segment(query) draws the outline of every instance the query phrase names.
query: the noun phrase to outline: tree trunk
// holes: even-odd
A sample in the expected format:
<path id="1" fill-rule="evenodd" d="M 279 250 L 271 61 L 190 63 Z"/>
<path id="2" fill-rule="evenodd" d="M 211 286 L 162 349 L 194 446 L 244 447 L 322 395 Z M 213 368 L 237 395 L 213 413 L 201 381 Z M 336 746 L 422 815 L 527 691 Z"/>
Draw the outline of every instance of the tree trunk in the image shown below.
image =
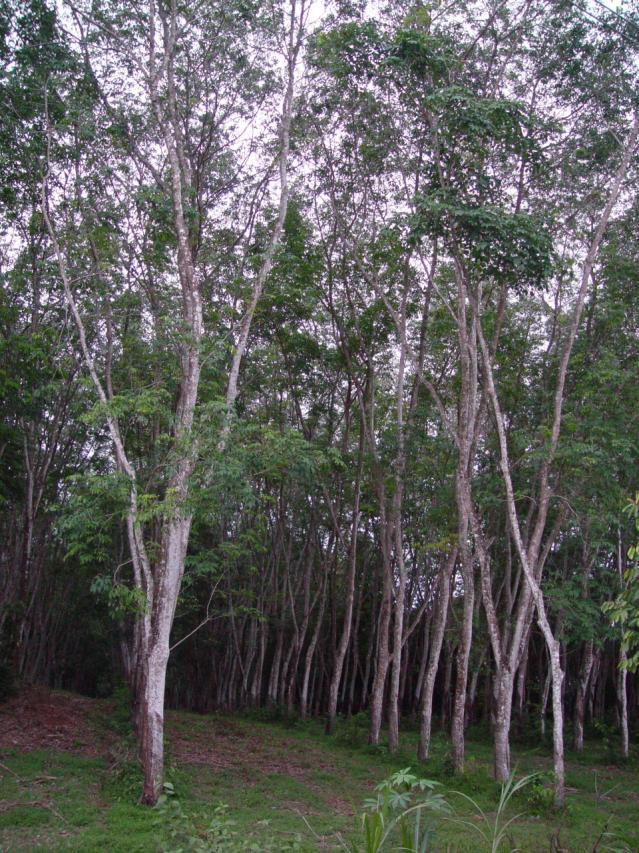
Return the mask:
<path id="1" fill-rule="evenodd" d="M 620 726 L 622 746 L 622 755 L 626 760 L 629 756 L 629 739 L 628 716 L 627 681 L 627 674 L 626 663 L 627 657 L 625 649 L 621 647 L 619 655 L 619 661 L 617 677 L 617 696 L 619 708 Z"/>
<path id="2" fill-rule="evenodd" d="M 419 670 L 416 679 L 414 697 L 416 704 L 419 704 L 422 695 L 430 649 L 430 636 L 432 624 L 432 618 L 431 613 L 427 613 L 424 617 L 424 623 L 422 637 L 422 645 Z"/>
<path id="3" fill-rule="evenodd" d="M 464 767 L 466 702 L 467 694 L 468 670 L 472 639 L 474 607 L 474 572 L 473 561 L 468 542 L 468 517 L 465 513 L 462 501 L 460 504 L 459 545 L 464 588 L 463 615 L 460 640 L 457 652 L 455 694 L 451 729 L 452 749 L 452 761 L 454 772 L 463 773 Z M 466 488 L 465 483 L 461 488 Z"/>
<path id="4" fill-rule="evenodd" d="M 560 652 L 560 644 L 555 638 L 546 637 L 549 646 L 552 681 L 553 735 L 553 766 L 555 777 L 555 807 L 563 808 L 565 801 L 565 776 L 563 730 L 563 702 L 562 691 L 564 675 L 561 667 Z"/>
<path id="5" fill-rule="evenodd" d="M 353 710 L 358 669 L 361 673 L 361 668 L 359 656 L 359 649 L 358 638 L 361 613 L 362 593 L 358 596 L 351 648 L 352 659 L 351 674 L 349 682 L 347 713 L 349 718 L 352 714 Z"/>
<path id="6" fill-rule="evenodd" d="M 399 695 L 402 664 L 403 632 L 406 585 L 406 571 L 403 553 L 403 544 L 401 528 L 401 496 L 394 511 L 394 530 L 396 545 L 395 550 L 399 576 L 399 582 L 395 597 L 393 643 L 393 652 L 389 696 L 389 731 L 388 740 L 390 753 L 396 752 L 399 744 Z M 398 487 L 398 493 L 401 493 L 401 487 Z"/>
<path id="7" fill-rule="evenodd" d="M 359 505 L 364 446 L 364 429 L 361 423 L 360 430 L 358 465 L 355 485 L 348 569 L 346 581 L 345 606 L 341 636 L 334 655 L 333 670 L 329 687 L 328 710 L 325 729 L 327 736 L 332 733 L 334 721 L 337 711 L 338 693 L 343 671 L 344 663 L 351 637 L 357 561 L 357 542 L 360 514 Z"/>
<path id="8" fill-rule="evenodd" d="M 445 644 L 444 663 L 444 677 L 441 704 L 441 718 L 440 723 L 442 731 L 447 730 L 451 716 L 451 686 L 452 678 L 453 656 L 455 648 L 450 640 L 447 640 Z"/>
<path id="9" fill-rule="evenodd" d="M 588 686 L 593 664 L 593 643 L 590 639 L 584 645 L 581 665 L 577 683 L 577 687 L 574 706 L 573 729 L 573 747 L 578 753 L 583 751 L 585 709 Z"/>
<path id="10" fill-rule="evenodd" d="M 440 571 L 438 587 L 435 619 L 432 635 L 428 664 L 422 689 L 420 713 L 420 736 L 418 748 L 418 758 L 424 762 L 428 757 L 431 737 L 433 697 L 435 684 L 441 653 L 447 618 L 450 593 L 451 578 L 457 557 L 457 549 L 453 548 Z"/>
<path id="11" fill-rule="evenodd" d="M 305 659 L 304 672 L 300 692 L 300 715 L 302 719 L 306 719 L 308 714 L 308 710 L 311 705 L 309 698 L 309 684 L 312 664 L 322 625 L 326 601 L 327 577 L 328 570 L 325 570 L 320 595 L 320 600 L 316 624 L 306 652 Z M 315 679 L 317 675 L 317 669 L 314 674 Z"/>
<path id="12" fill-rule="evenodd" d="M 510 733 L 513 691 L 514 687 L 514 677 L 512 672 L 505 663 L 495 677 L 494 702 L 494 726 L 493 730 L 494 744 L 494 774 L 496 781 L 503 783 L 510 777 L 511 769 L 509 739 Z"/>
<path id="13" fill-rule="evenodd" d="M 392 570 L 390 552 L 390 533 L 386 516 L 385 499 L 383 484 L 380 488 L 380 537 L 382 541 L 382 599 L 378 619 L 376 667 L 371 694 L 370 707 L 370 725 L 368 742 L 372 745 L 378 745 L 381 731 L 384 698 L 389 661 L 389 636 L 391 608 Z"/>
<path id="14" fill-rule="evenodd" d="M 550 668 L 548 668 L 544 682 L 544 684 L 540 706 L 540 730 L 542 737 L 545 737 L 546 731 L 546 714 L 548 701 L 550 692 L 551 680 L 551 675 Z"/>

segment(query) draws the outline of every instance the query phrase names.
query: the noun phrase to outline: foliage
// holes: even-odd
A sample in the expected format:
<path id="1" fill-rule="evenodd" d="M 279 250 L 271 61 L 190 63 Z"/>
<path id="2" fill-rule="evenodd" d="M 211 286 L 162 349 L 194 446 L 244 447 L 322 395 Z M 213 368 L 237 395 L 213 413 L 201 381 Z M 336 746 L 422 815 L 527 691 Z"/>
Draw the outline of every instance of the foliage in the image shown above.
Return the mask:
<path id="1" fill-rule="evenodd" d="M 432 841 L 434 833 L 433 816 L 449 813 L 450 808 L 443 795 L 435 791 L 438 783 L 415 776 L 409 767 L 394 773 L 376 787 L 377 796 L 365 802 L 366 811 L 360 818 L 359 840 L 344 845 L 344 849 L 366 853 L 376 853 L 396 849 L 423 853 L 432 850 Z"/>
<path id="2" fill-rule="evenodd" d="M 551 624 L 563 643 L 564 710 L 572 708 L 592 648 L 595 729 L 610 715 L 616 699 L 609 686 L 621 636 L 629 670 L 639 667 L 639 577 L 620 506 L 639 483 L 639 358 L 639 211 L 634 153 L 592 270 L 583 276 L 637 102 L 636 14 L 547 0 L 520 3 L 414 4 L 344 0 L 314 9 L 303 37 L 290 136 L 289 199 L 280 240 L 258 294 L 259 274 L 278 214 L 277 193 L 280 111 L 287 64 L 281 59 L 289 7 L 283 0 L 156 4 L 141 10 L 119 0 L 0 0 L 0 538 L 0 645 L 17 678 L 106 695 L 144 663 L 142 630 L 154 621 L 165 592 L 176 599 L 164 627 L 175 617 L 165 689 L 170 707 L 242 709 L 287 720 L 291 732 L 305 729 L 304 716 L 325 713 L 342 630 L 350 631 L 338 695 L 338 713 L 363 715 L 335 735 L 343 748 L 363 742 L 373 687 L 385 650 L 401 686 L 382 690 L 383 717 L 402 708 L 402 738 L 421 711 L 419 692 L 441 603 L 438 580 L 468 509 L 460 503 L 462 432 L 474 425 L 464 474 L 476 520 L 468 564 L 477 567 L 481 534 L 487 555 L 470 618 L 462 615 L 471 593 L 455 564 L 433 707 L 447 726 L 453 705 L 488 727 L 494 656 L 488 636 L 487 591 L 495 595 L 498 634 L 525 638 L 508 670 L 520 673 L 518 727 L 533 747 L 547 659 L 530 608 L 504 497 L 504 473 L 478 334 L 485 336 L 506 433 L 515 503 L 527 549 L 543 554 L 538 576 Z M 389 788 L 367 819 L 371 844 L 420 820 L 415 844 L 429 844 L 431 810 L 394 801 Z M 229 370 L 247 320 L 250 324 L 232 412 L 226 403 Z M 466 628 L 472 629 L 468 686 L 457 663 Z M 570 325 L 582 279 L 589 286 L 574 344 Z M 391 762 L 396 744 L 367 746 L 368 759 Z M 555 394 L 565 346 L 572 346 L 565 387 Z M 487 782 L 467 774 L 459 785 L 473 797 Z M 557 400 L 564 402 L 557 448 L 551 425 Z M 547 790 L 537 783 L 531 795 L 542 812 Z M 405 642 L 399 652 L 393 632 L 403 618 Z M 177 567 L 170 589 L 162 584 L 168 562 Z M 129 464 L 114 450 L 113 421 Z M 70 307 L 69 288 L 84 328 L 81 336 Z M 202 333 L 190 323 L 201 298 Z M 43 182 L 53 229 L 44 226 Z M 98 401 L 88 366 L 106 391 Z M 458 749 L 449 752 L 448 770 L 457 771 Z M 57 247 L 69 273 L 63 285 Z M 475 416 L 464 405 L 471 387 Z M 548 517 L 535 524 L 547 497 Z"/>
<path id="3" fill-rule="evenodd" d="M 551 774 L 538 774 L 531 782 L 530 786 L 526 794 L 526 801 L 527 807 L 530 813 L 538 815 L 552 815 L 556 812 Z"/>
<path id="4" fill-rule="evenodd" d="M 628 550 L 628 556 L 630 563 L 624 574 L 622 592 L 612 601 L 604 603 L 603 609 L 609 615 L 613 622 L 620 625 L 622 634 L 622 645 L 628 656 L 623 665 L 630 671 L 636 671 L 639 667 L 639 544 L 631 546 Z M 627 508 L 627 512 L 634 520 L 637 533 L 639 533 L 639 492 Z"/>

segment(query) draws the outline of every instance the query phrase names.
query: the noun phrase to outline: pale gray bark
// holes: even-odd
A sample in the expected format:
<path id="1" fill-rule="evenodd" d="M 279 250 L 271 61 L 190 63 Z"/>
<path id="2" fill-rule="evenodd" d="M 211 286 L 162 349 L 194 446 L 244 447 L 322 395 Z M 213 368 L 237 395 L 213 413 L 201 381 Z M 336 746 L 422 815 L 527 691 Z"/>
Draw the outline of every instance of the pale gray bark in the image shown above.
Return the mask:
<path id="1" fill-rule="evenodd" d="M 428 759 L 430 746 L 432 725 L 433 698 L 435 682 L 439 665 L 448 612 L 451 579 L 457 558 L 458 548 L 453 548 L 440 569 L 435 607 L 435 613 L 429 652 L 428 664 L 422 689 L 420 709 L 420 737 L 418 749 L 418 757 L 421 761 Z"/>
<path id="2" fill-rule="evenodd" d="M 148 555 L 138 508 L 137 474 L 127 455 L 117 419 L 109 411 L 108 402 L 112 394 L 109 368 L 105 384 L 100 377 L 87 340 L 84 323 L 72 289 L 66 258 L 55 229 L 49 207 L 51 130 L 47 112 L 48 137 L 47 169 L 42 190 L 42 210 L 56 258 L 65 296 L 76 326 L 82 357 L 104 411 L 118 469 L 129 481 L 129 503 L 126 524 L 136 586 L 143 592 L 146 602 L 144 614 L 136 621 L 134 649 L 136 719 L 144 777 L 142 802 L 154 804 L 161 791 L 163 776 L 163 706 L 170 633 L 177 603 L 192 520 L 190 510 L 185 509 L 190 477 L 194 471 L 197 449 L 192 433 L 201 370 L 200 347 L 203 331 L 202 295 L 195 243 L 191 240 L 186 209 L 191 203 L 189 193 L 194 190 L 189 161 L 185 151 L 184 128 L 180 117 L 174 65 L 180 35 L 177 3 L 159 4 L 149 0 L 147 27 L 148 66 L 135 60 L 147 82 L 150 107 L 170 170 L 169 192 L 173 209 L 173 225 L 177 243 L 177 269 L 181 293 L 181 320 L 186 334 L 180 346 L 180 385 L 174 415 L 174 468 L 166 486 L 173 505 L 160 525 L 158 556 L 152 561 Z M 280 186 L 280 203 L 277 222 L 242 325 L 229 380 L 229 407 L 235 400 L 241 358 L 245 348 L 253 313 L 269 271 L 282 230 L 288 199 L 287 170 L 295 68 L 305 25 L 306 6 L 291 0 L 289 17 L 286 85 L 280 123 L 280 148 L 278 155 Z"/>
<path id="3" fill-rule="evenodd" d="M 627 679 L 627 655 L 623 645 L 620 649 L 617 678 L 617 695 L 619 710 L 622 755 L 626 760 L 629 756 L 629 733 L 628 710 Z"/>
<path id="4" fill-rule="evenodd" d="M 295 91 L 295 77 L 308 14 L 308 0 L 290 0 L 288 28 L 288 41 L 286 50 L 287 78 L 279 125 L 279 150 L 277 160 L 279 175 L 279 198 L 277 218 L 266 250 L 251 290 L 251 295 L 240 325 L 229 375 L 226 394 L 226 408 L 227 412 L 220 441 L 220 448 L 224 449 L 230 429 L 232 412 L 238 393 L 238 382 L 241 363 L 246 350 L 252 322 L 256 308 L 273 265 L 284 227 L 290 195 L 288 178 L 289 174 L 290 132 L 293 113 L 293 103 Z"/>
<path id="5" fill-rule="evenodd" d="M 634 152 L 639 134 L 639 114 L 636 114 L 623 150 L 622 159 L 612 182 L 607 201 L 588 251 L 582 272 L 580 289 L 574 306 L 566 339 L 562 350 L 555 393 L 553 421 L 549 448 L 541 467 L 539 502 L 536 522 L 528 547 L 524 546 L 515 500 L 510 467 L 507 439 L 501 407 L 494 383 L 492 360 L 480 325 L 477 326 L 488 395 L 494 412 L 500 448 L 500 466 L 506 491 L 508 516 L 512 535 L 525 577 L 537 610 L 539 624 L 548 648 L 552 679 L 553 735 L 553 756 L 555 775 L 555 803 L 562 808 L 565 797 L 565 781 L 563 735 L 563 712 L 562 689 L 564 675 L 561 664 L 560 645 L 553 633 L 547 615 L 537 569 L 551 496 L 549 480 L 550 469 L 556 453 L 561 427 L 564 392 L 569 361 L 580 320 L 594 263 L 607 225 Z M 475 303 L 475 310 L 479 312 L 479 304 Z"/>
<path id="6" fill-rule="evenodd" d="M 364 445 L 364 426 L 360 423 L 360 430 L 358 464 L 355 481 L 354 496 L 351 529 L 351 539 L 349 544 L 348 567 L 346 581 L 344 613 L 341 636 L 334 656 L 333 669 L 329 689 L 327 720 L 325 730 L 327 734 L 331 734 L 337 710 L 338 692 L 346 656 L 351 637 L 357 561 L 357 541 L 360 516 L 360 500 Z"/>
<path id="7" fill-rule="evenodd" d="M 573 726 L 573 748 L 578 752 L 582 752 L 584 744 L 584 724 L 585 708 L 588 685 L 593 665 L 593 643 L 590 639 L 584 645 L 581 664 L 577 681 L 577 686 L 574 705 Z"/>
<path id="8" fill-rule="evenodd" d="M 311 670 L 320 634 L 323 624 L 327 593 L 327 569 L 325 569 L 323 575 L 320 593 L 318 612 L 315 626 L 306 651 L 303 676 L 300 691 L 300 715 L 302 719 L 306 719 L 309 709 L 311 706 L 312 696 L 309 700 L 309 684 L 311 676 Z"/>

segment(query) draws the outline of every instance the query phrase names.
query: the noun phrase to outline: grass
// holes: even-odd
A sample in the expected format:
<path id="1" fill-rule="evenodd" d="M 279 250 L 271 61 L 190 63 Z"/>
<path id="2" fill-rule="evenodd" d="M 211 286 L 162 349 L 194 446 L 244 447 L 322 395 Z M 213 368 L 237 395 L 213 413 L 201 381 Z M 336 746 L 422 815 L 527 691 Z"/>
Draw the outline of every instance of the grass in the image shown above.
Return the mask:
<path id="1" fill-rule="evenodd" d="M 471 798 L 490 818 L 498 806 L 499 788 L 490 777 L 492 759 L 491 746 L 481 731 L 469 731 L 466 772 L 462 777 L 450 776 L 447 740 L 436 735 L 430 761 L 420 767 L 415 757 L 417 733 L 406 731 L 399 752 L 391 757 L 383 747 L 367 747 L 365 719 L 338 722 L 334 736 L 327 738 L 318 720 L 305 723 L 223 715 L 201 716 L 184 712 L 170 713 L 167 773 L 184 810 L 198 827 L 208 824 L 217 803 L 226 802 L 237 833 L 258 840 L 266 833 L 282 846 L 300 836 L 301 850 L 339 849 L 338 837 L 351 838 L 356 817 L 377 783 L 398 769 L 410 766 L 420 776 L 437 780 L 454 810 L 469 820 L 480 820 L 470 805 L 456 790 Z M 117 767 L 109 769 L 105 760 L 49 751 L 23 753 L 5 750 L 0 754 L 0 850 L 157 851 L 165 832 L 157 812 L 136 805 L 141 783 L 137 767 L 122 750 Z M 613 763 L 609 745 L 592 739 L 582 755 L 567 754 L 568 807 L 561 815 L 552 811 L 548 798 L 549 783 L 530 786 L 515 796 L 508 814 L 525 813 L 510 829 L 510 846 L 528 851 L 567 850 L 579 853 L 589 851 L 606 830 L 599 849 L 639 850 L 639 777 L 636 757 L 625 763 Z M 437 827 L 436 850 L 471 851 L 480 849 L 474 834 L 444 820 Z M 548 747 L 539 743 L 513 749 L 518 774 L 550 770 Z"/>

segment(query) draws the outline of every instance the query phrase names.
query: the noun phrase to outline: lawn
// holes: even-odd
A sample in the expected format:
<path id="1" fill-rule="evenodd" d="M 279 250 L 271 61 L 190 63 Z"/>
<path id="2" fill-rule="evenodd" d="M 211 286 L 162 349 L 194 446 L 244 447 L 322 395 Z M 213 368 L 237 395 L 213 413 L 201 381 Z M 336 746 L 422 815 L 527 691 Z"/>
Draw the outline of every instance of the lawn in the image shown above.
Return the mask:
<path id="1" fill-rule="evenodd" d="M 415 757 L 416 733 L 407 725 L 400 751 L 395 755 L 366 745 L 366 719 L 340 721 L 332 738 L 326 737 L 318 720 L 304 723 L 256 716 L 200 715 L 183 712 L 168 712 L 167 777 L 175 794 L 161 811 L 137 806 L 140 780 L 132 742 L 121 711 L 107 701 L 80 700 L 68 694 L 48 694 L 45 709 L 33 710 L 44 694 L 22 700 L 20 715 L 14 706 L 0 706 L 0 850 L 148 851 L 178 848 L 188 834 L 200 833 L 215 820 L 221 834 L 255 841 L 255 849 L 339 850 L 357 839 L 355 828 L 364 800 L 373 794 L 375 785 L 398 769 L 410 767 L 422 777 L 435 780 L 455 813 L 481 828 L 484 824 L 463 794 L 472 799 L 493 822 L 500 789 L 491 779 L 491 748 L 484 731 L 469 730 L 466 773 L 460 777 L 450 775 L 446 738 L 436 735 L 431 761 L 419 767 Z M 568 754 L 568 806 L 560 815 L 551 810 L 548 774 L 551 765 L 548 746 L 531 735 L 514 746 L 518 776 L 540 771 L 543 775 L 514 798 L 507 815 L 523 814 L 513 824 L 504 850 L 546 851 L 639 850 L 639 765 L 636 752 L 627 764 L 615 760 L 614 741 L 602 738 L 589 740 L 583 755 Z M 435 850 L 472 851 L 485 849 L 477 833 L 453 820 L 436 819 Z"/>

